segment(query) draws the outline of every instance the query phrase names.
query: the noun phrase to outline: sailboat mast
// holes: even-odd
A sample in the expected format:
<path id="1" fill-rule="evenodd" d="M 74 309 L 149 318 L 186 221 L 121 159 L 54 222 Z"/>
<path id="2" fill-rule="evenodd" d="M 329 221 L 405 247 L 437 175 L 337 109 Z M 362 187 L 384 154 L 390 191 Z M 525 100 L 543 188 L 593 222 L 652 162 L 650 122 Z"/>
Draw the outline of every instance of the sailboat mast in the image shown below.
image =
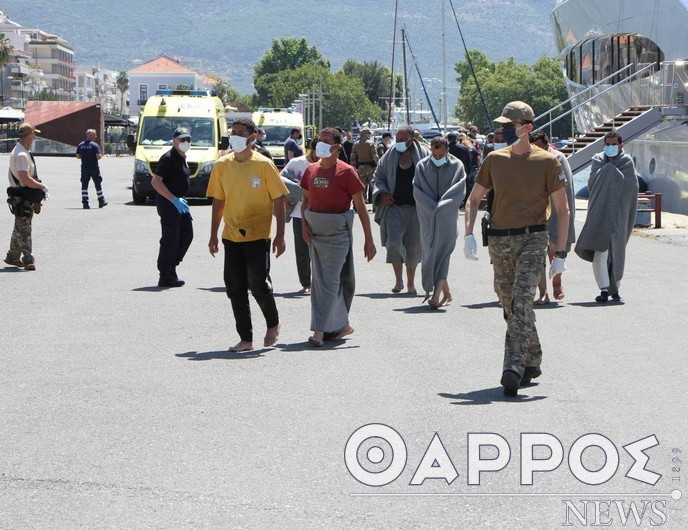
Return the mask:
<path id="1" fill-rule="evenodd" d="M 406 48 L 405 39 L 405 27 L 402 27 L 401 31 L 402 35 L 402 56 L 403 62 L 402 95 L 406 112 L 406 122 L 410 124 L 410 99 L 408 96 L 407 87 L 408 83 L 407 78 Z"/>
<path id="2" fill-rule="evenodd" d="M 394 100 L 394 60 L 395 56 L 396 34 L 397 29 L 398 9 L 398 0 L 395 0 L 395 6 L 394 23 L 392 45 L 391 75 L 390 78 L 390 94 L 388 104 L 388 118 L 387 129 L 391 131 L 391 122 Z"/>
<path id="3" fill-rule="evenodd" d="M 447 96 L 446 81 L 446 53 L 445 24 L 446 0 L 442 0 L 441 23 L 442 45 L 442 102 L 441 113 L 444 117 L 444 131 L 446 134 L 448 118 Z"/>

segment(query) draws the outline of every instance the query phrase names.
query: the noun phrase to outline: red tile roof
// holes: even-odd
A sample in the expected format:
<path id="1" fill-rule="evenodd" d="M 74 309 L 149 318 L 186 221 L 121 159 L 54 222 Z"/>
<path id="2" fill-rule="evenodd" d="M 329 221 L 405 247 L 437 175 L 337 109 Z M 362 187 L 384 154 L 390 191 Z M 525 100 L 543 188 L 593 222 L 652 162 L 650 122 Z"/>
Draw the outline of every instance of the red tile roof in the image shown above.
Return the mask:
<path id="1" fill-rule="evenodd" d="M 194 71 L 180 64 L 173 58 L 166 55 L 160 55 L 160 56 L 129 71 L 129 73 L 195 73 Z"/>

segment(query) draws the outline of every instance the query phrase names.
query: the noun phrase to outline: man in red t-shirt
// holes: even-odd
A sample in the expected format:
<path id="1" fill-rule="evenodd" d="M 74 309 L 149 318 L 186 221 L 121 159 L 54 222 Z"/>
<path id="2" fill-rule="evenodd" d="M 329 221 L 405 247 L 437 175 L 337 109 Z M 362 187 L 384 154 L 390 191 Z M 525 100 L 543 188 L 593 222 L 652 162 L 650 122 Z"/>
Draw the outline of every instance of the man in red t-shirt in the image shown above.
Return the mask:
<path id="1" fill-rule="evenodd" d="M 321 347 L 325 337 L 337 340 L 353 333 L 348 317 L 354 293 L 355 283 L 352 250 L 353 202 L 361 222 L 365 237 L 364 254 L 368 261 L 372 260 L 376 253 L 371 227 L 362 192 L 365 188 L 353 167 L 337 158 L 341 149 L 341 134 L 334 128 L 325 128 L 319 134 L 315 154 L 320 158 L 319 162 L 310 165 L 305 171 L 301 180 L 301 187 L 305 190 L 302 205 L 302 228 L 304 240 L 309 244 L 312 264 L 311 319 L 312 336 L 308 339 L 311 344 Z"/>

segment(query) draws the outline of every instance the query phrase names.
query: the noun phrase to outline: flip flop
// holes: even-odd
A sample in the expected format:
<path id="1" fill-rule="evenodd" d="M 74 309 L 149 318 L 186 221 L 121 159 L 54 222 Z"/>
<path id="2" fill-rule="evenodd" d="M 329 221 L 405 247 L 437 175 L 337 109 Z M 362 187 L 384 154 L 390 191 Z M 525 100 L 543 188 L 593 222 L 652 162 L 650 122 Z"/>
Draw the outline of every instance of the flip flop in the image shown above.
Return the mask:
<path id="1" fill-rule="evenodd" d="M 534 301 L 533 304 L 536 305 L 540 306 L 541 305 L 547 305 L 551 303 L 551 302 L 548 295 L 546 295 L 544 299 L 539 299 Z"/>

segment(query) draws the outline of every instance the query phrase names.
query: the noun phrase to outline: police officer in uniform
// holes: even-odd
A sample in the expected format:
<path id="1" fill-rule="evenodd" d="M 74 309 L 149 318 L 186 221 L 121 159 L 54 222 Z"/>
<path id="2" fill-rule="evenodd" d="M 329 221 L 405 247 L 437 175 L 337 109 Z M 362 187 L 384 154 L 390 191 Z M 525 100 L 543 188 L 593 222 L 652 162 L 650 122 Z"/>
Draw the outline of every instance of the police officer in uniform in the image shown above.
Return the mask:
<path id="1" fill-rule="evenodd" d="M 501 116 L 495 120 L 503 126 L 505 139 L 509 147 L 494 151 L 486 157 L 478 173 L 475 184 L 466 204 L 464 254 L 468 259 L 477 260 L 477 243 L 473 234 L 474 224 L 481 199 L 490 190 L 494 191 L 490 225 L 487 232 L 489 254 L 493 264 L 495 290 L 502 306 L 507 327 L 501 383 L 507 396 L 516 396 L 519 388 L 542 374 L 541 368 L 542 350 L 535 325 L 533 302 L 548 245 L 547 218 L 550 195 L 558 216 L 558 244 L 550 270 L 550 277 L 564 272 L 569 218 L 565 179 L 560 179 L 562 168 L 554 154 L 530 145 L 529 138 L 535 116 L 531 107 L 524 102 L 514 101 L 505 106 Z"/>
<path id="2" fill-rule="evenodd" d="M 86 132 L 86 139 L 77 146 L 76 158 L 81 160 L 81 181 L 82 203 L 83 209 L 89 209 L 89 195 L 88 191 L 89 181 L 93 179 L 97 194 L 99 208 L 105 207 L 108 203 L 105 198 L 102 188 L 102 177 L 100 173 L 99 165 L 98 161 L 102 158 L 100 147 L 95 140 L 97 136 L 95 129 L 88 129 Z"/>
<path id="3" fill-rule="evenodd" d="M 372 199 L 372 188 L 371 183 L 375 169 L 376 169 L 379 159 L 374 143 L 370 138 L 371 130 L 367 128 L 363 128 L 360 132 L 360 138 L 353 145 L 349 162 L 357 171 L 360 179 L 366 187 L 364 191 L 364 198 L 369 204 Z"/>
<path id="4" fill-rule="evenodd" d="M 191 136 L 189 130 L 185 128 L 177 128 L 173 134 L 173 148 L 161 156 L 158 167 L 152 178 L 152 185 L 156 192 L 156 205 L 161 222 L 162 234 L 157 264 L 160 275 L 158 286 L 163 287 L 182 287 L 185 282 L 179 279 L 176 272 L 176 267 L 183 259 L 193 239 L 192 219 L 187 201 L 183 197 L 188 193 L 190 185 L 190 170 L 186 160 L 186 154 L 191 145 Z"/>

